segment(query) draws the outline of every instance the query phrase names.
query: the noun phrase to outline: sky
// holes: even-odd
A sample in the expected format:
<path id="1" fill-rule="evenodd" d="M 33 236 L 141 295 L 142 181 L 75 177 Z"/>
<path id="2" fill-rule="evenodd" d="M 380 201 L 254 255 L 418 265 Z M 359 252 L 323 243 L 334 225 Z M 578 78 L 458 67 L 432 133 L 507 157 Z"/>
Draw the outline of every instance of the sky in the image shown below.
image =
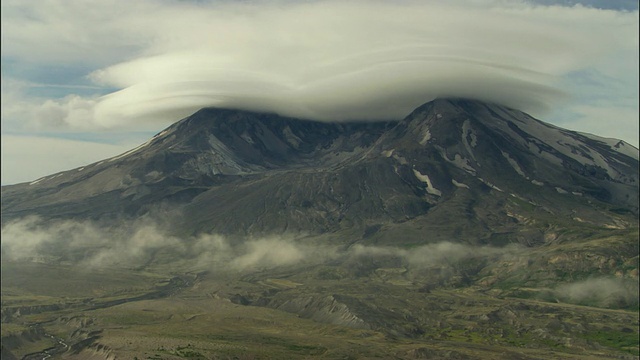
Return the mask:
<path id="1" fill-rule="evenodd" d="M 520 109 L 542 120 L 569 129 L 624 140 L 638 148 L 639 137 L 638 46 L 638 2 L 626 0 L 499 0 L 397 1 L 277 0 L 257 1 L 157 0 L 121 1 L 3 0 L 1 4 L 1 185 L 24 182 L 115 156 L 139 145 L 174 122 L 206 106 L 238 108 L 325 121 L 401 119 L 418 106 L 437 97 L 456 96 L 489 101 Z"/>

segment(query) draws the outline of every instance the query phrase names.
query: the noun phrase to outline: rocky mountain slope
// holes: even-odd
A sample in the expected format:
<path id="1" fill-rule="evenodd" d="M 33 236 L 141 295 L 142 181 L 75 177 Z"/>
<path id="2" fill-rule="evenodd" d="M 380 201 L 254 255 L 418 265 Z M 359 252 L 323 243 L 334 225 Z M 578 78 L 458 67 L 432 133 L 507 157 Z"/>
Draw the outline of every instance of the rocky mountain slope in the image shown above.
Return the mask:
<path id="1" fill-rule="evenodd" d="M 3 221 L 34 214 L 47 218 L 80 218 L 104 221 L 153 215 L 174 221 L 176 234 L 208 232 L 243 235 L 294 232 L 315 234 L 347 232 L 360 238 L 385 242 L 401 233 L 408 243 L 421 241 L 420 230 L 428 228 L 434 239 L 464 238 L 468 241 L 491 242 L 506 238 L 532 243 L 544 241 L 546 230 L 530 226 L 536 216 L 613 227 L 627 226 L 626 214 L 638 214 L 638 150 L 626 143 L 565 130 L 539 121 L 520 111 L 464 99 L 438 99 L 421 106 L 402 121 L 381 123 L 324 123 L 234 110 L 204 109 L 171 126 L 137 148 L 113 158 L 25 183 L 1 188 Z"/>

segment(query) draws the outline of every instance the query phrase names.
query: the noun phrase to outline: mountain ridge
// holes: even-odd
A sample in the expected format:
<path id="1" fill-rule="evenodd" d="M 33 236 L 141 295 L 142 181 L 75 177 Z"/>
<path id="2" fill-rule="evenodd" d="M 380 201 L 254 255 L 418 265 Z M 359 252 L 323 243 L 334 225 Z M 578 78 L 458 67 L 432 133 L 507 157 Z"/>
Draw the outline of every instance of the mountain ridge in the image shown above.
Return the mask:
<path id="1" fill-rule="evenodd" d="M 570 219 L 571 212 L 586 213 L 581 216 L 601 224 L 615 224 L 611 210 L 638 214 L 638 162 L 611 144 L 545 123 L 517 110 L 467 99 L 438 99 L 421 105 L 404 119 L 396 122 L 372 122 L 326 123 L 237 110 L 206 108 L 170 126 L 140 146 L 116 157 L 24 184 L 3 187 L 3 221 L 32 214 L 48 217 L 104 219 L 133 218 L 160 211 L 184 223 L 178 226 L 191 232 L 254 233 L 293 231 L 320 233 L 342 231 L 355 226 L 363 231 L 371 226 L 383 228 L 413 221 L 420 217 L 433 218 L 440 212 L 448 214 L 459 210 L 472 213 L 468 221 L 485 238 L 509 221 L 508 198 L 516 198 Z M 484 202 L 501 216 L 478 210 Z M 600 203 L 601 210 L 593 210 L 592 201 Z M 456 232 L 449 228 L 448 237 Z"/>

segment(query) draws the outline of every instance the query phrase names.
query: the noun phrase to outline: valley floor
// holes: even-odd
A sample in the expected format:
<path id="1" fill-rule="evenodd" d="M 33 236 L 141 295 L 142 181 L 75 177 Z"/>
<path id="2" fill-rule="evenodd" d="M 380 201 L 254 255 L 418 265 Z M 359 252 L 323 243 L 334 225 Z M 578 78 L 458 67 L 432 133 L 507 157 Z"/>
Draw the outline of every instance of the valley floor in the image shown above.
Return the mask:
<path id="1" fill-rule="evenodd" d="M 80 271 L 69 266 L 3 262 L 2 267 L 2 359 L 284 359 L 307 358 L 342 359 L 633 359 L 638 357 L 638 311 L 606 309 L 508 296 L 506 292 L 473 286 L 450 288 L 428 288 L 403 279 L 401 269 L 380 268 L 366 276 L 342 276 L 340 267 L 311 266 L 232 275 L 212 272 L 186 273 L 168 275 L 151 272 L 118 270 Z"/>

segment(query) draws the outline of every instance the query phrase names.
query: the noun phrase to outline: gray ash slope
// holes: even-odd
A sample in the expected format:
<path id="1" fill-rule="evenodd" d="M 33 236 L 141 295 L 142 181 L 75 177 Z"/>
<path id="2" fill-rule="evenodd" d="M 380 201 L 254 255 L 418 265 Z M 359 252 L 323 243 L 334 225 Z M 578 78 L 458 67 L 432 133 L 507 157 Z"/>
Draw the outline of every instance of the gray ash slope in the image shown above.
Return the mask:
<path id="1" fill-rule="evenodd" d="M 379 243 L 401 240 L 409 243 L 421 241 L 428 232 L 432 241 L 458 239 L 476 242 L 522 241 L 529 244 L 544 241 L 545 233 L 536 218 L 552 219 L 557 222 L 579 222 L 608 227 L 628 227 L 638 213 L 638 150 L 624 142 L 578 133 L 549 125 L 514 109 L 463 99 L 438 99 L 423 105 L 399 122 L 324 123 L 235 110 L 203 109 L 171 126 L 134 150 L 107 160 L 26 183 L 2 187 L 2 222 L 30 215 L 52 218 L 92 219 L 106 222 L 150 215 L 173 219 L 173 231 L 182 234 L 209 232 L 244 235 L 290 232 L 343 234 Z"/>

